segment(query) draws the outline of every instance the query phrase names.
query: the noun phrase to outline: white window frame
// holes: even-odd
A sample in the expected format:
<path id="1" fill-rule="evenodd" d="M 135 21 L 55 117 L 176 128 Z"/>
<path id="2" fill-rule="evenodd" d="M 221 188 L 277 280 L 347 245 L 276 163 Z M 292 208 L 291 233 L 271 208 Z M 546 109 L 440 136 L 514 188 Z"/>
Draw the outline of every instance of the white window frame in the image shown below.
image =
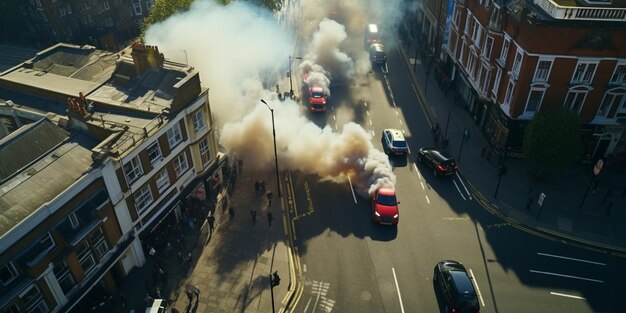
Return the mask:
<path id="1" fill-rule="evenodd" d="M 155 142 L 148 146 L 146 150 L 147 150 L 148 156 L 152 165 L 154 166 L 154 165 L 164 159 L 163 158 L 163 157 L 159 142 L 156 140 Z"/>
<path id="2" fill-rule="evenodd" d="M 460 24 L 461 22 L 461 17 L 462 13 L 460 9 L 459 10 L 459 6 L 455 6 L 455 11 L 454 20 L 455 24 L 457 27 L 457 29 L 460 29 L 462 25 Z"/>
<path id="3" fill-rule="evenodd" d="M 83 241 L 77 248 L 76 254 L 79 262 L 85 274 L 85 276 L 87 276 L 89 272 L 96 268 L 96 263 L 92 253 L 91 248 L 88 242 L 87 241 Z M 84 261 L 88 261 L 92 264 L 86 268 L 84 264 L 89 264 Z M 80 251 L 77 249 L 84 247 L 84 249 Z"/>
<path id="4" fill-rule="evenodd" d="M 492 90 L 493 93 L 495 98 L 496 98 L 497 100 L 499 87 L 502 75 L 502 70 L 501 68 L 496 66 L 497 71 Z"/>
<path id="5" fill-rule="evenodd" d="M 173 163 L 176 175 L 177 178 L 181 177 L 188 169 L 189 167 L 187 161 L 186 153 L 184 151 L 172 161 Z"/>
<path id="6" fill-rule="evenodd" d="M 68 15 L 72 14 L 72 9 L 70 4 L 67 4 L 66 6 L 66 10 Z"/>
<path id="7" fill-rule="evenodd" d="M 106 1 L 102 2 L 102 5 L 103 11 L 106 11 L 110 9 L 110 5 L 109 5 L 108 1 L 104 0 Z"/>
<path id="8" fill-rule="evenodd" d="M 108 243 L 107 243 L 105 235 L 101 227 L 97 227 L 99 228 L 94 229 L 94 232 L 92 232 L 90 239 L 92 241 L 91 243 L 94 248 L 95 253 L 97 258 L 101 260 L 104 255 L 109 251 Z"/>
<path id="9" fill-rule="evenodd" d="M 552 66 L 553 64 L 553 60 L 547 59 L 540 59 L 538 60 L 533 80 L 533 82 L 547 82 L 549 78 L 551 71 Z M 540 69 L 542 62 L 549 62 L 549 65 L 546 71 Z M 545 77 L 541 77 L 540 75 L 545 72 Z"/>
<path id="10" fill-rule="evenodd" d="M 491 52 L 493 48 L 494 38 L 491 36 L 487 36 L 487 38 L 485 41 L 484 48 L 483 46 L 482 56 L 486 59 L 490 59 Z"/>
<path id="11" fill-rule="evenodd" d="M 488 66 L 483 63 L 482 62 L 479 70 L 478 73 L 478 78 L 477 80 L 479 84 L 481 92 L 486 95 L 488 91 L 488 84 L 490 77 L 490 72 Z"/>
<path id="12" fill-rule="evenodd" d="M 622 92 L 615 92 L 607 91 L 605 94 L 596 114 L 596 118 L 601 118 L 610 119 L 615 118 L 618 109 L 626 103 L 626 93 Z M 618 108 L 610 117 L 609 115 L 614 105 Z M 607 102 L 610 98 L 610 104 L 607 104 Z"/>
<path id="13" fill-rule="evenodd" d="M 459 61 L 463 66 L 467 66 L 466 65 L 464 61 L 464 53 L 466 49 L 466 42 L 463 38 L 461 48 L 459 55 Z"/>
<path id="14" fill-rule="evenodd" d="M 626 63 L 620 63 L 616 64 L 615 69 L 611 77 L 610 83 L 622 84 L 626 83 Z M 621 71 L 618 70 L 622 69 L 621 70 Z"/>
<path id="15" fill-rule="evenodd" d="M 114 25 L 114 21 L 112 17 L 111 16 L 107 16 L 103 21 L 105 26 L 108 27 L 113 27 Z"/>
<path id="16" fill-rule="evenodd" d="M 469 11 L 467 11 L 466 19 L 465 24 L 464 30 L 464 34 L 469 36 L 470 29 L 471 25 L 472 18 L 473 16 L 471 12 Z"/>
<path id="17" fill-rule="evenodd" d="M 142 11 L 141 3 L 133 3 L 133 9 L 136 16 L 141 16 L 143 12 Z"/>
<path id="18" fill-rule="evenodd" d="M 60 18 L 64 17 L 66 14 L 66 8 L 64 7 L 60 7 L 58 8 L 59 16 Z"/>
<path id="19" fill-rule="evenodd" d="M 507 84 L 507 88 L 503 104 L 508 107 L 511 104 L 512 96 L 514 92 L 515 85 L 514 81 L 510 80 L 509 80 Z"/>
<path id="20" fill-rule="evenodd" d="M 10 275 L 11 274 L 12 277 L 7 281 L 0 281 L 3 285 L 3 286 L 7 286 L 8 285 L 14 280 L 18 277 L 19 277 L 19 273 L 12 262 L 8 262 L 2 269 L 4 271 L 5 267 Z"/>
<path id="21" fill-rule="evenodd" d="M 152 195 L 152 191 L 149 184 L 146 184 L 136 192 L 134 198 L 135 206 L 138 213 L 139 214 L 140 214 L 144 211 L 151 205 L 154 200 Z"/>
<path id="22" fill-rule="evenodd" d="M 49 232 L 48 232 L 43 235 L 43 236 L 39 238 L 38 242 L 43 246 L 44 245 L 48 245 L 50 246 L 45 249 L 48 251 L 52 250 L 55 246 L 55 243 L 53 238 Z M 49 240 L 49 244 L 47 243 Z"/>
<path id="23" fill-rule="evenodd" d="M 573 75 L 571 81 L 572 84 L 590 84 L 593 80 L 596 70 L 597 70 L 598 62 L 580 61 L 575 66 Z M 593 68 L 593 72 L 589 73 L 591 67 Z M 581 71 L 579 66 L 584 66 Z"/>
<path id="24" fill-rule="evenodd" d="M 199 148 L 201 159 L 203 166 L 207 166 L 211 161 L 210 148 L 209 142 L 207 137 L 204 138 L 204 139 L 199 142 Z"/>
<path id="25" fill-rule="evenodd" d="M 34 284 L 24 291 L 20 297 L 23 302 L 26 309 L 26 312 L 31 313 L 48 313 L 49 310 L 40 289 Z M 27 298 L 33 289 L 36 289 L 35 293 L 32 294 L 30 298 Z"/>
<path id="26" fill-rule="evenodd" d="M 70 221 L 70 226 L 71 224 L 72 229 L 77 229 L 80 225 L 80 224 L 76 215 L 75 212 L 71 212 L 68 216 L 68 220 Z"/>
<path id="27" fill-rule="evenodd" d="M 506 61 L 509 49 L 510 49 L 510 41 L 509 39 L 505 37 L 502 48 L 500 56 L 500 60 L 501 60 L 503 64 L 506 64 Z"/>
<path id="28" fill-rule="evenodd" d="M 472 40 L 475 44 L 476 46 L 480 46 L 482 37 L 483 30 L 478 21 L 475 17 L 474 20 L 474 24 L 475 26 L 473 30 L 472 36 Z"/>
<path id="29" fill-rule="evenodd" d="M 146 0 L 146 6 L 149 12 L 151 10 L 154 4 L 154 1 L 152 0 Z"/>
<path id="30" fill-rule="evenodd" d="M 470 51 L 468 51 L 468 61 L 466 65 L 466 69 L 468 72 L 469 76 L 473 79 L 475 79 L 476 75 L 475 76 L 476 59 L 477 59 L 475 54 L 470 48 Z"/>
<path id="31" fill-rule="evenodd" d="M 166 168 L 163 168 L 156 176 L 156 183 L 159 193 L 163 193 L 170 185 L 170 181 L 168 172 Z"/>
<path id="32" fill-rule="evenodd" d="M 69 293 L 71 289 L 73 289 L 75 282 L 73 275 L 71 273 L 67 264 L 64 260 L 63 260 L 54 265 L 54 273 L 61 288 L 65 294 Z M 67 290 L 63 290 L 63 286 L 66 285 L 65 280 L 69 280 L 67 283 L 68 286 L 72 286 Z"/>
<path id="33" fill-rule="evenodd" d="M 28 11 L 26 9 L 23 5 L 19 5 L 20 13 L 21 11 L 22 15 L 28 15 Z"/>
<path id="34" fill-rule="evenodd" d="M 90 5 L 89 5 L 88 1 L 81 1 L 81 2 L 80 6 L 83 11 L 86 10 L 90 9 Z"/>
<path id="35" fill-rule="evenodd" d="M 516 79 L 517 78 L 519 77 L 519 73 L 522 65 L 523 59 L 523 52 L 518 48 L 516 52 L 514 61 L 512 67 L 512 72 Z"/>
<path id="36" fill-rule="evenodd" d="M 142 166 L 141 161 L 138 155 L 137 155 L 123 165 L 123 171 L 127 180 L 128 184 L 130 185 L 136 181 L 144 174 Z M 127 165 L 130 165 L 130 169 L 127 170 Z"/>
<path id="37" fill-rule="evenodd" d="M 202 108 L 192 115 L 192 121 L 195 133 L 197 134 L 206 129 L 206 121 L 204 120 L 204 116 Z"/>
<path id="38" fill-rule="evenodd" d="M 589 90 L 569 90 L 567 94 L 565 99 L 564 106 L 570 110 L 570 111 L 575 112 L 579 114 L 584 106 L 587 94 L 588 94 Z M 577 101 L 581 96 L 582 98 L 580 102 L 579 101 L 580 105 L 577 109 L 572 106 L 577 102 Z M 570 95 L 574 97 L 571 101 L 567 101 L 570 99 Z"/>
<path id="39" fill-rule="evenodd" d="M 545 93 L 546 89 L 542 88 L 532 87 L 528 94 L 527 101 L 524 108 L 524 115 L 528 116 L 532 116 L 537 112 L 539 111 L 543 102 L 544 96 L 545 98 Z M 533 92 L 541 92 L 541 96 L 538 103 L 534 111 L 529 111 L 529 105 Z"/>
<path id="40" fill-rule="evenodd" d="M 182 134 L 181 130 L 180 125 L 177 121 L 167 132 L 167 137 L 170 150 L 173 150 L 178 144 L 182 142 Z"/>

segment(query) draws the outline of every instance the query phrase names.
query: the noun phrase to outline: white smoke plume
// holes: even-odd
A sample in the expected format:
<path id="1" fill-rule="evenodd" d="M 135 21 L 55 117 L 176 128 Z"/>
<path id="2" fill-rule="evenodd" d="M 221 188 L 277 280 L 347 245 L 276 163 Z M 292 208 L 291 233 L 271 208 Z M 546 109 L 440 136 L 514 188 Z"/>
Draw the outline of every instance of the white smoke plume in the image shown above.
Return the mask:
<path id="1" fill-rule="evenodd" d="M 185 52 L 190 64 L 200 71 L 200 76 L 203 86 L 211 89 L 209 96 L 212 111 L 217 123 L 220 145 L 230 153 L 235 154 L 242 159 L 246 168 L 261 169 L 273 167 L 274 155 L 271 112 L 259 99 L 265 99 L 274 112 L 276 140 L 280 168 L 318 174 L 322 177 L 342 181 L 346 175 L 350 175 L 359 193 L 366 195 L 382 185 L 393 187 L 395 183 L 395 176 L 386 155 L 374 147 L 370 133 L 355 123 L 344 124 L 337 133 L 329 127 L 321 128 L 306 118 L 301 105 L 290 100 L 278 101 L 275 93 L 264 87 L 264 82 L 271 81 L 271 75 L 282 72 L 286 66 L 293 44 L 293 39 L 283 31 L 270 12 L 243 2 L 234 2 L 225 7 L 214 4 L 211 0 L 197 0 L 189 11 L 178 14 L 150 28 L 145 35 L 146 44 L 157 45 L 167 58 Z M 340 34 L 341 25 L 328 19 L 320 29 L 325 35 L 320 35 L 312 45 L 316 46 L 317 60 L 323 60 L 326 55 L 339 64 L 347 64 L 349 57 L 338 50 L 320 50 L 329 42 L 339 43 L 346 38 L 345 30 Z M 323 69 L 310 62 L 311 79 L 321 79 L 312 73 L 328 74 Z M 339 73 L 350 73 L 350 66 L 339 68 Z"/>

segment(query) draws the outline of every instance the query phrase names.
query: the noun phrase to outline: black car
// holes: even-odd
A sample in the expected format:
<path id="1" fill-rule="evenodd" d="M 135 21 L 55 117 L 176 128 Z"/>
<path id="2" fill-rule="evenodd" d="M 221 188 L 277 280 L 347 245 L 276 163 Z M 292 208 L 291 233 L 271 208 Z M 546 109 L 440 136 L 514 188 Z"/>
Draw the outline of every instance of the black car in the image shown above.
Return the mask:
<path id="1" fill-rule="evenodd" d="M 385 64 L 386 62 L 386 54 L 384 50 L 384 46 L 379 43 L 375 43 L 370 45 L 370 46 L 369 52 L 370 60 L 373 64 Z"/>
<path id="2" fill-rule="evenodd" d="M 470 278 L 464 266 L 460 262 L 449 260 L 442 260 L 435 266 L 433 277 L 435 285 L 439 287 L 444 303 L 446 313 L 480 313 L 480 307 L 476 291 L 472 282 L 473 278 Z"/>
<path id="3" fill-rule="evenodd" d="M 420 148 L 417 155 L 417 161 L 420 163 L 424 163 L 433 168 L 433 173 L 435 176 L 442 175 L 449 175 L 455 173 L 458 167 L 454 159 L 448 152 L 439 150 L 435 148 Z"/>

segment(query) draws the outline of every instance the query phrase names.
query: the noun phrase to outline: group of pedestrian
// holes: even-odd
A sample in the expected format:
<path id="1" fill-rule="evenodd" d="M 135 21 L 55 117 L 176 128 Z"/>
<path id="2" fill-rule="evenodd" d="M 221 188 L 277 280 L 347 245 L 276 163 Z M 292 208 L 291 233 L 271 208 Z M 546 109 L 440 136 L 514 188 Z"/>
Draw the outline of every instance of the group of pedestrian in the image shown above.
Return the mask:
<path id="1" fill-rule="evenodd" d="M 265 182 L 262 180 L 259 180 L 255 181 L 255 193 L 257 194 L 261 194 L 265 193 L 266 188 L 265 187 Z"/>

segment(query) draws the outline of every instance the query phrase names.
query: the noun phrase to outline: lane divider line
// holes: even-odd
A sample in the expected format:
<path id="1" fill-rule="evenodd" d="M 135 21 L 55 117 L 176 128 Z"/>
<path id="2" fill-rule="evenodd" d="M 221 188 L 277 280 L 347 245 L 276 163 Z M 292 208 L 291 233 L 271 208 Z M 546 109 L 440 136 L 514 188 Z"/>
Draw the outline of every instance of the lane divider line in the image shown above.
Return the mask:
<path id="1" fill-rule="evenodd" d="M 585 300 L 585 298 L 583 297 L 572 295 L 560 293 L 554 292 L 550 292 L 551 295 L 566 297 L 570 298 L 577 299 Z"/>
<path id="2" fill-rule="evenodd" d="M 469 200 L 472 200 L 472 197 L 470 193 L 467 188 L 463 182 L 463 181 L 459 175 L 458 172 L 455 172 L 456 175 L 466 192 L 468 194 Z"/>
<path id="3" fill-rule="evenodd" d="M 395 271 L 395 268 L 392 267 L 392 271 L 394 279 L 397 292 L 399 300 L 401 311 L 402 313 L 406 313 L 405 312 L 403 305 L 402 299 L 399 287 L 398 282 Z"/>
<path id="4" fill-rule="evenodd" d="M 538 252 L 537 254 L 543 256 L 551 257 L 556 258 L 564 259 L 568 260 L 581 262 L 598 265 L 605 266 L 607 265 L 605 263 L 597 262 L 581 259 L 574 258 L 556 255 L 551 254 L 543 253 Z"/>
<path id="5" fill-rule="evenodd" d="M 463 199 L 463 200 L 467 200 L 466 199 L 462 192 L 457 184 L 455 180 L 453 180 L 453 182 L 456 188 L 460 195 Z"/>
<path id="6" fill-rule="evenodd" d="M 351 182 L 350 175 L 348 175 L 348 180 L 352 194 L 353 198 L 355 204 L 357 204 L 357 200 L 355 195 L 353 187 Z"/>
<path id="7" fill-rule="evenodd" d="M 549 275 L 561 277 L 568 278 L 583 280 L 587 281 L 600 283 L 604 283 L 604 281 L 590 278 L 581 277 L 569 275 L 555 273 L 549 272 L 540 271 L 534 270 L 528 270 L 533 273 Z"/>

